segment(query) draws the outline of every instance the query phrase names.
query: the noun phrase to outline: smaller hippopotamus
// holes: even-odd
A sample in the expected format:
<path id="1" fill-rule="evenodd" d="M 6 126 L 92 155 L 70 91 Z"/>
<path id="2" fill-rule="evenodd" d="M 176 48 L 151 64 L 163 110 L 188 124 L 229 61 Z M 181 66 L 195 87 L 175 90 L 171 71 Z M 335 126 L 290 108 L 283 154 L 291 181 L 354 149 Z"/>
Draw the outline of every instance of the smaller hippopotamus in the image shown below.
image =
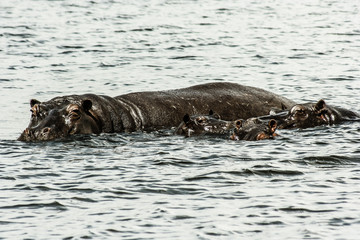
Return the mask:
<path id="1" fill-rule="evenodd" d="M 190 116 L 187 114 L 184 116 L 183 121 L 175 131 L 175 134 L 184 135 L 187 137 L 199 135 L 208 135 L 229 138 L 232 140 L 246 140 L 251 141 L 267 139 L 271 139 L 276 136 L 275 132 L 277 125 L 276 121 L 273 119 L 267 122 L 258 120 L 257 118 L 252 118 L 245 120 L 240 119 L 233 121 L 227 121 L 221 120 L 219 115 L 214 113 L 210 110 L 209 115 L 196 115 Z"/>
<path id="2" fill-rule="evenodd" d="M 296 128 L 306 128 L 318 126 L 323 125 L 329 125 L 338 124 L 345 121 L 360 121 L 360 115 L 352 111 L 344 109 L 339 107 L 335 107 L 327 105 L 324 100 L 320 99 L 317 103 L 295 104 L 288 112 L 279 125 L 279 128 L 283 129 Z"/>
<path id="3" fill-rule="evenodd" d="M 220 135 L 228 133 L 229 130 L 235 127 L 235 123 L 231 121 L 220 120 L 220 115 L 210 110 L 208 115 L 194 115 L 190 116 L 189 114 L 184 115 L 183 121 L 177 128 L 174 133 L 180 135 L 184 135 L 187 137 L 194 135 L 202 135 L 207 134 Z"/>
<path id="4" fill-rule="evenodd" d="M 254 141 L 268 139 L 272 139 L 277 135 L 275 132 L 277 128 L 277 124 L 276 120 L 272 119 L 267 122 L 262 121 L 257 118 L 251 118 L 244 121 L 238 120 L 236 122 L 236 126 L 232 133 L 230 137 L 230 139 L 235 140 L 241 140 Z"/>

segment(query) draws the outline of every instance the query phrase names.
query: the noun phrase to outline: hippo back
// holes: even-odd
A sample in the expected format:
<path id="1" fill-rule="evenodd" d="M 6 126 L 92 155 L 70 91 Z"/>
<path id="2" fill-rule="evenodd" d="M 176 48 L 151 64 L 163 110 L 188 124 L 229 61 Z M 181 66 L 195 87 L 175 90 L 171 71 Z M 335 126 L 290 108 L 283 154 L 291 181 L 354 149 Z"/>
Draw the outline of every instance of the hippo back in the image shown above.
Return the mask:
<path id="1" fill-rule="evenodd" d="M 222 120 L 235 120 L 240 118 L 245 119 L 269 114 L 272 109 L 288 109 L 296 103 L 286 98 L 262 89 L 226 82 L 211 83 L 198 85 L 186 88 L 164 91 L 155 91 L 131 93 L 115 97 L 114 98 L 128 106 L 133 117 L 140 125 L 136 128 L 143 129 L 147 129 L 167 127 L 173 127 L 182 121 L 184 114 L 194 115 L 207 113 L 211 109 L 220 115 Z"/>

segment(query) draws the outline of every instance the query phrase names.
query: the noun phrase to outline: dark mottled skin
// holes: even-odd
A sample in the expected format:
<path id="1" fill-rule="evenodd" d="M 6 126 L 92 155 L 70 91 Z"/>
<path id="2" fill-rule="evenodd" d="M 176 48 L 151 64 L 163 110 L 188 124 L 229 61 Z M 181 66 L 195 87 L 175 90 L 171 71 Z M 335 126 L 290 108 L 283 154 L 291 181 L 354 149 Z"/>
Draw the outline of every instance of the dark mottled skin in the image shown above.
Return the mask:
<path id="1" fill-rule="evenodd" d="M 229 131 L 236 127 L 236 121 L 227 121 L 220 119 L 220 115 L 216 114 L 211 109 L 208 115 L 192 115 L 186 114 L 183 118 L 183 120 L 177 128 L 175 129 L 174 134 L 180 135 L 184 135 L 188 137 L 196 135 L 224 135 L 229 134 Z"/>
<path id="2" fill-rule="evenodd" d="M 277 127 L 277 122 L 272 119 L 268 121 L 262 121 L 257 118 L 250 118 L 246 120 L 239 119 L 234 121 L 229 121 L 221 120 L 219 115 L 214 113 L 210 111 L 209 115 L 196 115 L 190 116 L 187 114 L 184 116 L 183 121 L 177 128 L 174 133 L 180 135 L 185 135 L 186 137 L 197 136 L 213 136 L 225 138 L 235 140 L 242 140 L 253 141 L 267 139 L 271 139 L 276 136 L 275 131 Z"/>
<path id="3" fill-rule="evenodd" d="M 268 121 L 262 121 L 257 118 L 251 118 L 244 121 L 238 121 L 236 122 L 236 126 L 232 133 L 232 134 L 229 139 L 236 140 L 240 140 L 255 141 L 267 139 L 272 139 L 277 135 L 275 132 L 277 128 L 277 124 L 276 120 L 272 119 Z"/>
<path id="4" fill-rule="evenodd" d="M 287 111 L 285 115 L 279 113 L 278 116 L 283 116 L 278 120 L 280 123 L 278 128 L 308 128 L 323 125 L 329 125 L 338 124 L 345 121 L 359 121 L 360 115 L 352 111 L 343 108 L 330 106 L 326 104 L 324 100 L 320 100 L 316 103 L 296 104 Z M 274 117 L 273 115 L 269 117 Z"/>
<path id="5" fill-rule="evenodd" d="M 92 94 L 64 96 L 55 98 L 41 103 L 36 100 L 31 100 L 31 107 L 33 111 L 32 118 L 28 127 L 18 139 L 23 141 L 44 140 L 49 140 L 74 134 L 83 134 L 103 132 L 107 133 L 116 132 L 130 132 L 140 130 L 150 131 L 158 129 L 175 127 L 182 119 L 185 113 L 192 115 L 206 112 L 211 108 L 225 120 L 244 119 L 268 114 L 273 109 L 280 109 L 289 108 L 295 104 L 293 101 L 262 89 L 224 82 L 217 82 L 173 90 L 163 91 L 136 92 L 113 97 Z M 76 104 L 77 113 L 67 111 L 69 104 Z M 72 117 L 80 112 L 80 116 Z M 89 125 L 80 127 L 82 123 Z M 41 136 L 40 131 L 46 132 Z"/>

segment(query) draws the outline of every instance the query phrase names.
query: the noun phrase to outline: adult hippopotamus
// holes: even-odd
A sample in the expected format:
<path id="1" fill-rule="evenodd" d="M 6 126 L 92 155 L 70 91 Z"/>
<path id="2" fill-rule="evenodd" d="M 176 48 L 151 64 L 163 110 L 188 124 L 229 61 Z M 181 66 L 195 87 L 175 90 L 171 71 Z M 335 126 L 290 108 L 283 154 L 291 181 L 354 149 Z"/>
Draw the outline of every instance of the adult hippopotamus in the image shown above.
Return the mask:
<path id="1" fill-rule="evenodd" d="M 121 132 L 128 132 L 140 130 L 148 131 L 157 129 L 174 127 L 182 120 L 184 113 L 195 114 L 206 112 L 211 109 L 220 114 L 224 120 L 244 119 L 268 114 L 273 109 L 286 109 L 294 105 L 293 101 L 262 89 L 226 82 L 216 82 L 179 89 L 163 91 L 136 92 L 113 97 L 92 94 L 76 95 L 57 97 L 43 103 L 32 98 L 30 105 L 32 113 L 30 123 L 18 139 L 24 141 L 50 140 L 76 134 L 81 134 Z"/>
<path id="2" fill-rule="evenodd" d="M 187 114 L 183 117 L 183 121 L 174 132 L 175 134 L 184 135 L 187 137 L 203 135 L 220 137 L 235 140 L 246 140 L 251 141 L 267 139 L 271 139 L 276 136 L 275 131 L 277 127 L 277 122 L 273 119 L 266 121 L 262 121 L 257 118 L 250 118 L 246 120 L 239 119 L 234 121 L 229 121 L 221 120 L 219 115 L 214 113 L 211 109 L 209 115 L 191 115 Z"/>
<path id="3" fill-rule="evenodd" d="M 317 103 L 313 103 L 297 104 L 292 107 L 287 111 L 273 115 L 268 116 L 268 118 L 274 118 L 278 120 L 279 124 L 279 128 L 283 129 L 296 128 L 306 128 L 318 126 L 323 125 L 329 125 L 338 124 L 345 121 L 356 121 L 360 120 L 360 115 L 352 111 L 339 107 L 330 106 L 326 104 L 324 100 L 320 99 Z M 260 117 L 260 119 L 266 119 L 266 117 Z"/>

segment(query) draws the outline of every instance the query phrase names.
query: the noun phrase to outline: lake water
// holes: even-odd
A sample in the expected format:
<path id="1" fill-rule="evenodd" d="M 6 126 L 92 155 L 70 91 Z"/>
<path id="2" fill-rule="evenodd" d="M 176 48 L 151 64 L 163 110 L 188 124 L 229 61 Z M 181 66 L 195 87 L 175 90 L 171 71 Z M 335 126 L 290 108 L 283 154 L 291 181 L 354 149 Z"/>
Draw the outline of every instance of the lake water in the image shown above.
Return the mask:
<path id="1" fill-rule="evenodd" d="M 360 123 L 347 123 L 331 127 L 325 126 L 302 130 L 282 130 L 274 141 L 247 142 L 210 138 L 184 138 L 167 132 L 120 134 L 104 134 L 43 143 L 23 143 L 16 140 L 30 120 L 29 101 L 32 97 L 44 101 L 60 95 L 94 93 L 114 96 L 137 91 L 170 89 L 217 81 L 228 81 L 270 90 L 300 103 L 325 99 L 327 103 L 360 112 L 359 102 L 360 82 L 360 3 L 352 0 L 336 1 L 279 1 L 234 0 L 102 1 L 5 0 L 0 2 L 0 99 L 1 103 L 0 138 L 0 239 L 360 239 Z"/>

